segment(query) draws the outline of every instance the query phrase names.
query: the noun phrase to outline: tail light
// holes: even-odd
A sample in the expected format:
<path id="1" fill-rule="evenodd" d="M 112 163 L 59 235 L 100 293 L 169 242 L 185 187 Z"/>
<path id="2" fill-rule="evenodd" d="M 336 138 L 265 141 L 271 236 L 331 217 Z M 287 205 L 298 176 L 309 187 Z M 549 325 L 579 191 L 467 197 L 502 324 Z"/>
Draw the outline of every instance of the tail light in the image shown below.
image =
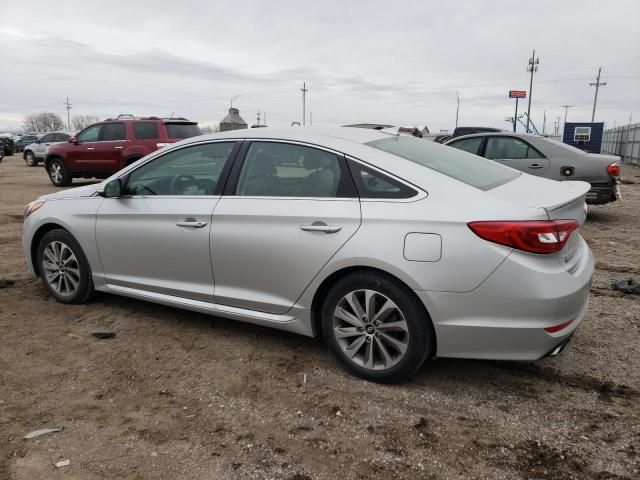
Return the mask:
<path id="1" fill-rule="evenodd" d="M 485 221 L 471 222 L 467 225 L 479 237 L 489 241 L 524 251 L 539 254 L 551 254 L 559 252 L 563 249 L 573 231 L 580 227 L 576 220 L 551 220 L 549 221 Z"/>
<path id="2" fill-rule="evenodd" d="M 620 175 L 620 166 L 617 162 L 611 164 L 607 166 L 607 172 L 610 177 L 619 177 Z"/>

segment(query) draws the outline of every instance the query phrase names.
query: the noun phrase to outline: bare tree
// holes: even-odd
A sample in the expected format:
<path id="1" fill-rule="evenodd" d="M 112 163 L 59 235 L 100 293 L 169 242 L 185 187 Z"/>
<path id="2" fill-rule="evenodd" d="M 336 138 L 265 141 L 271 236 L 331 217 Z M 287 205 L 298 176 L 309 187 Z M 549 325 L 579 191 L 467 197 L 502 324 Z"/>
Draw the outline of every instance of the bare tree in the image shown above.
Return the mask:
<path id="1" fill-rule="evenodd" d="M 25 131 L 42 132 L 56 131 L 64 128 L 64 123 L 60 116 L 51 112 L 42 112 L 37 114 L 27 114 L 23 121 L 23 126 Z"/>
<path id="2" fill-rule="evenodd" d="M 99 121 L 99 117 L 88 115 L 78 115 L 71 119 L 72 128 L 77 132 L 84 129 L 90 125 Z"/>
<path id="3" fill-rule="evenodd" d="M 220 130 L 219 124 L 215 124 L 213 125 L 205 125 L 201 126 L 201 129 L 202 133 L 206 134 L 219 132 Z"/>

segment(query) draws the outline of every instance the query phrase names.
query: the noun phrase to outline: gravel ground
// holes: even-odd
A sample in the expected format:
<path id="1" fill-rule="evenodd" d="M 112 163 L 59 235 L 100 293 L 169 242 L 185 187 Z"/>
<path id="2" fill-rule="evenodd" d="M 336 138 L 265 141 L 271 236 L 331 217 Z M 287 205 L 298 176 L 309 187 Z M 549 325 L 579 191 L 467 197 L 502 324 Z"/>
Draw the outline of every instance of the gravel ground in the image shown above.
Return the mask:
<path id="1" fill-rule="evenodd" d="M 15 155 L 0 164 L 0 479 L 282 478 L 291 480 L 348 478 L 465 479 L 640 479 L 640 296 L 624 296 L 611 288 L 612 280 L 640 276 L 640 169 L 624 166 L 623 202 L 592 208 L 583 233 L 598 260 L 588 316 L 560 357 L 528 363 L 473 361 L 437 359 L 426 364 L 411 382 L 394 386 L 378 385 L 350 377 L 337 366 L 321 341 L 105 294 L 83 306 L 64 306 L 53 301 L 40 283 L 26 274 L 21 246 L 22 208 L 28 201 L 53 190 L 42 167 L 29 168 Z M 24 441 L 26 433 L 44 427 L 63 427 L 62 431 Z M 95 330 L 116 330 L 116 338 L 101 341 L 90 335 Z M 62 459 L 71 461 L 68 466 L 55 467 Z"/>

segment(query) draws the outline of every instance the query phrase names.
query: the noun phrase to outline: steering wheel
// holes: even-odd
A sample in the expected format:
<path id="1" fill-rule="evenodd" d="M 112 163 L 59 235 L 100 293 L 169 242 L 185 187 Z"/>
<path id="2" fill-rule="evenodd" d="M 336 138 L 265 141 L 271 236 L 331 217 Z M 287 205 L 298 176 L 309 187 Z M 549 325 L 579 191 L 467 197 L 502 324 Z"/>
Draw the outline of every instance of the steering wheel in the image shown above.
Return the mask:
<path id="1" fill-rule="evenodd" d="M 169 188 L 170 194 L 175 195 L 182 195 L 186 187 L 193 185 L 197 186 L 199 183 L 195 177 L 191 175 L 176 175 L 171 181 Z"/>

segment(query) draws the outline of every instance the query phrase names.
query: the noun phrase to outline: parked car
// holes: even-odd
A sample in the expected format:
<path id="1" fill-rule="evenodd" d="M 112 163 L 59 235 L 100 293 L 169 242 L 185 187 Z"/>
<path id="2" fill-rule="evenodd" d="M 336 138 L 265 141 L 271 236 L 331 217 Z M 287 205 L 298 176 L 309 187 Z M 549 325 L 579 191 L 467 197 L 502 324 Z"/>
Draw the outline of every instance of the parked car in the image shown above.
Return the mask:
<path id="1" fill-rule="evenodd" d="M 68 143 L 57 145 L 49 150 L 46 156 L 45 165 L 51 181 L 56 186 L 69 186 L 74 178 L 105 178 L 154 151 L 183 139 L 202 134 L 197 124 L 182 118 L 163 119 L 156 117 L 137 118 L 127 115 L 94 124 L 86 128 L 76 136 L 69 139 Z"/>
<path id="2" fill-rule="evenodd" d="M 5 156 L 10 156 L 14 154 L 15 152 L 15 144 L 14 139 L 8 136 L 0 136 L 0 148 L 2 149 Z"/>
<path id="3" fill-rule="evenodd" d="M 55 145 L 67 142 L 71 135 L 70 133 L 63 132 L 51 132 L 44 134 L 31 144 L 25 146 L 23 152 L 23 157 L 27 165 L 31 167 L 37 166 L 39 162 L 43 161 L 45 158 L 49 148 Z"/>
<path id="4" fill-rule="evenodd" d="M 587 217 L 584 199 L 590 185 L 583 182 L 557 182 L 525 174 L 465 152 L 404 135 L 392 135 L 368 129 L 338 128 L 328 130 L 271 128 L 233 131 L 197 137 L 157 151 L 100 183 L 40 197 L 25 208 L 23 243 L 30 272 L 39 275 L 51 295 L 62 303 L 84 303 L 98 290 L 312 336 L 322 334 L 337 358 L 353 373 L 375 381 L 390 382 L 409 378 L 430 356 L 532 361 L 562 349 L 585 316 L 594 266 L 591 251 L 577 230 Z"/>
<path id="5" fill-rule="evenodd" d="M 492 127 L 456 127 L 451 135 L 440 135 L 434 138 L 434 142 L 440 143 L 444 143 L 449 140 L 458 137 L 478 133 L 500 132 L 504 131 L 500 129 Z"/>
<path id="6" fill-rule="evenodd" d="M 501 132 L 470 135 L 450 140 L 446 145 L 476 154 L 530 174 L 555 180 L 579 180 L 591 183 L 591 189 L 587 196 L 587 204 L 602 204 L 615 201 L 620 197 L 620 169 L 618 156 L 590 154 L 571 146 L 542 136 L 520 133 Z"/>
<path id="7" fill-rule="evenodd" d="M 33 143 L 35 143 L 42 134 L 24 134 L 19 137 L 15 142 L 16 150 L 17 153 L 25 151 L 25 147 Z"/>

